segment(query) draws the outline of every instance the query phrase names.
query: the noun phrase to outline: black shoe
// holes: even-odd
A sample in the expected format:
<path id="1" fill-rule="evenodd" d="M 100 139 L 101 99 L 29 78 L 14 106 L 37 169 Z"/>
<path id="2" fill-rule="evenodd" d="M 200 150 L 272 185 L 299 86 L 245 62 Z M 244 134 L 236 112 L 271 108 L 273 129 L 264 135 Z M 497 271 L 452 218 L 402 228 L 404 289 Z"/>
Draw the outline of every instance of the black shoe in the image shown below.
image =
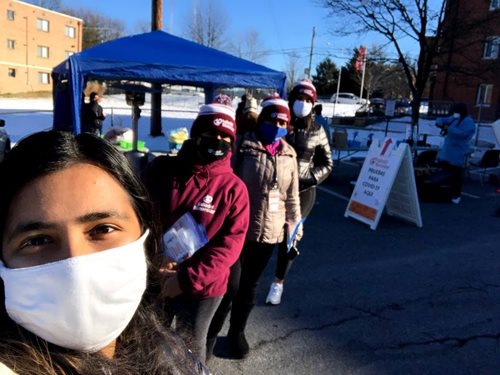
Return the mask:
<path id="1" fill-rule="evenodd" d="M 244 332 L 237 332 L 235 333 L 228 333 L 228 345 L 231 356 L 237 359 L 244 359 L 248 355 L 249 351 L 249 345 L 245 337 Z"/>
<path id="2" fill-rule="evenodd" d="M 212 338 L 207 338 L 206 351 L 206 361 L 210 360 L 213 354 L 213 352 L 217 339 L 218 338 L 214 337 Z"/>

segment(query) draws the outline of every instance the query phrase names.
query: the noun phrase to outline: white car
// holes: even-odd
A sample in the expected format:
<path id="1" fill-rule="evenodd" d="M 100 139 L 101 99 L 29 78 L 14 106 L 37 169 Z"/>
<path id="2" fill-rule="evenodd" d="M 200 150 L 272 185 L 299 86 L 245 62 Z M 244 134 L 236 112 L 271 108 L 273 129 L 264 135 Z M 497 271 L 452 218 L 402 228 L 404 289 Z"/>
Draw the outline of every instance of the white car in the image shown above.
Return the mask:
<path id="1" fill-rule="evenodd" d="M 331 100 L 333 103 L 344 104 L 364 104 L 368 103 L 369 104 L 366 99 L 362 99 L 356 95 L 351 93 L 343 92 L 338 92 L 338 98 L 336 93 L 332 95 Z"/>

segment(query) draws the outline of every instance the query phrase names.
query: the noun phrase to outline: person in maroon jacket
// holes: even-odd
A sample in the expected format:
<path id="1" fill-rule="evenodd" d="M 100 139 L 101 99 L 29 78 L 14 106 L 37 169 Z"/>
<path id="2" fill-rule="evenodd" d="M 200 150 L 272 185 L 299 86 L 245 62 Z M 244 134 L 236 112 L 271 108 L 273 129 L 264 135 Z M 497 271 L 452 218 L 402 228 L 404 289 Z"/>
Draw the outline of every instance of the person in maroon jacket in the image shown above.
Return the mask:
<path id="1" fill-rule="evenodd" d="M 249 223 L 249 201 L 247 189 L 243 182 L 234 174 L 230 164 L 231 152 L 236 134 L 234 109 L 218 102 L 202 106 L 191 128 L 191 138 L 184 143 L 177 156 L 158 156 L 147 166 L 144 176 L 144 181 L 158 210 L 164 233 L 185 213 L 189 211 L 197 223 L 203 225 L 207 233 L 208 243 L 179 265 L 165 258 L 166 281 L 162 284 L 162 294 L 167 300 L 168 309 L 175 320 L 175 328 L 184 338 L 189 347 L 199 356 L 202 361 L 206 361 L 206 344 L 208 328 L 214 314 L 222 298 L 226 291 L 230 267 L 237 261 L 242 249 Z"/>

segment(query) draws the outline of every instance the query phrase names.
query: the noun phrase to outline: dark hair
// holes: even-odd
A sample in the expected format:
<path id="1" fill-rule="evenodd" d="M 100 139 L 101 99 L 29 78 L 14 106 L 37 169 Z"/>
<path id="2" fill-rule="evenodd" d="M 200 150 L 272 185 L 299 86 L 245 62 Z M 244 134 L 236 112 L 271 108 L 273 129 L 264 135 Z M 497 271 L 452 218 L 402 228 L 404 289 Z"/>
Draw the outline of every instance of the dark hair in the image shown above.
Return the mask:
<path id="1" fill-rule="evenodd" d="M 78 163 L 86 163 L 94 165 L 104 170 L 116 179 L 128 193 L 135 211 L 144 229 L 157 230 L 152 215 L 151 204 L 146 190 L 131 168 L 126 158 L 111 144 L 92 134 L 84 133 L 76 136 L 69 132 L 53 131 L 46 131 L 33 134 L 22 140 L 11 150 L 0 166 L 0 175 L 8 177 L 0 185 L 0 244 L 2 240 L 9 208 L 14 196 L 28 183 L 38 178 L 64 169 Z M 148 238 L 149 258 L 153 257 L 159 248 L 158 241 L 154 241 L 156 232 Z M 4 256 L 1 251 L 0 256 Z"/>
<path id="2" fill-rule="evenodd" d="M 322 112 L 323 108 L 322 104 L 316 104 L 313 109 L 315 114 L 318 115 L 320 115 Z"/>
<path id="3" fill-rule="evenodd" d="M 461 117 L 462 118 L 466 117 L 468 114 L 467 104 L 460 102 L 457 103 L 455 103 L 453 109 L 455 113 L 459 113 Z"/>
<path id="4" fill-rule="evenodd" d="M 98 94 L 97 92 L 92 92 L 89 96 L 90 101 L 93 101 Z"/>
<path id="5" fill-rule="evenodd" d="M 103 373 L 103 369 L 107 369 L 109 373 L 195 374 L 200 372 L 199 362 L 191 356 L 181 341 L 161 324 L 157 313 L 158 307 L 154 300 L 152 284 L 156 279 L 155 259 L 159 252 L 159 231 L 154 219 L 152 207 L 145 188 L 131 168 L 126 158 L 110 143 L 92 134 L 86 133 L 75 135 L 71 133 L 58 131 L 47 131 L 33 134 L 22 140 L 12 149 L 0 165 L 0 175 L 6 177 L 0 185 L 0 246 L 2 242 L 8 213 L 13 199 L 27 184 L 36 179 L 67 168 L 79 163 L 86 163 L 94 165 L 104 170 L 117 180 L 130 196 L 131 203 L 144 230 L 149 227 L 150 233 L 146 242 L 146 249 L 149 262 L 149 288 L 131 322 L 118 338 L 116 356 L 110 361 L 98 353 L 81 353 L 58 347 L 48 343 L 20 327 L 8 317 L 5 311 L 5 299 L 3 285 L 0 279 L 0 296 L 2 300 L 0 308 L 0 361 L 22 373 L 52 373 L 56 374 L 77 373 Z M 4 251 L 0 247 L 0 257 Z"/>

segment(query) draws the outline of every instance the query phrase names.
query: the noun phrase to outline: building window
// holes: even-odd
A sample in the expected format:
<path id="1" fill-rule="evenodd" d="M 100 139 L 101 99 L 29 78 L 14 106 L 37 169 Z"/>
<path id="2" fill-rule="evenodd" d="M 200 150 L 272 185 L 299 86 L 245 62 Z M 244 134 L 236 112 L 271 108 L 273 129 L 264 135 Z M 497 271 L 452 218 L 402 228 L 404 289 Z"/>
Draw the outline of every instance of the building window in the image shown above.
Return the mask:
<path id="1" fill-rule="evenodd" d="M 49 58 L 49 47 L 45 46 L 37 46 L 37 56 L 43 58 Z"/>
<path id="2" fill-rule="evenodd" d="M 67 37 L 74 38 L 76 37 L 76 29 L 73 27 L 69 26 L 65 26 L 65 34 Z"/>
<path id="3" fill-rule="evenodd" d="M 491 102 L 491 101 L 493 86 L 492 84 L 482 84 L 478 86 L 478 88 L 476 98 L 476 105 L 484 105 L 489 106 Z"/>
<path id="4" fill-rule="evenodd" d="M 75 53 L 72 51 L 66 51 L 65 50 L 64 55 L 66 59 L 73 55 Z"/>
<path id="5" fill-rule="evenodd" d="M 45 32 L 49 32 L 49 21 L 47 20 L 38 18 L 37 21 L 37 29 L 41 30 Z"/>
<path id="6" fill-rule="evenodd" d="M 483 58 L 486 59 L 495 59 L 499 56 L 500 38 L 498 37 L 488 37 L 485 42 L 483 54 Z"/>
<path id="7" fill-rule="evenodd" d="M 50 84 L 50 77 L 49 73 L 39 72 L 39 82 L 42 84 Z"/>
<path id="8" fill-rule="evenodd" d="M 10 49 L 15 49 L 15 40 L 9 39 L 7 41 L 7 48 Z"/>
<path id="9" fill-rule="evenodd" d="M 16 69 L 12 68 L 8 68 L 8 76 L 11 77 L 16 77 Z"/>
<path id="10" fill-rule="evenodd" d="M 15 18 L 15 12 L 12 10 L 8 9 L 7 12 L 7 18 L 8 20 L 13 21 Z"/>
<path id="11" fill-rule="evenodd" d="M 500 9 L 500 0 L 491 0 L 490 5 L 490 10 L 495 10 Z"/>

